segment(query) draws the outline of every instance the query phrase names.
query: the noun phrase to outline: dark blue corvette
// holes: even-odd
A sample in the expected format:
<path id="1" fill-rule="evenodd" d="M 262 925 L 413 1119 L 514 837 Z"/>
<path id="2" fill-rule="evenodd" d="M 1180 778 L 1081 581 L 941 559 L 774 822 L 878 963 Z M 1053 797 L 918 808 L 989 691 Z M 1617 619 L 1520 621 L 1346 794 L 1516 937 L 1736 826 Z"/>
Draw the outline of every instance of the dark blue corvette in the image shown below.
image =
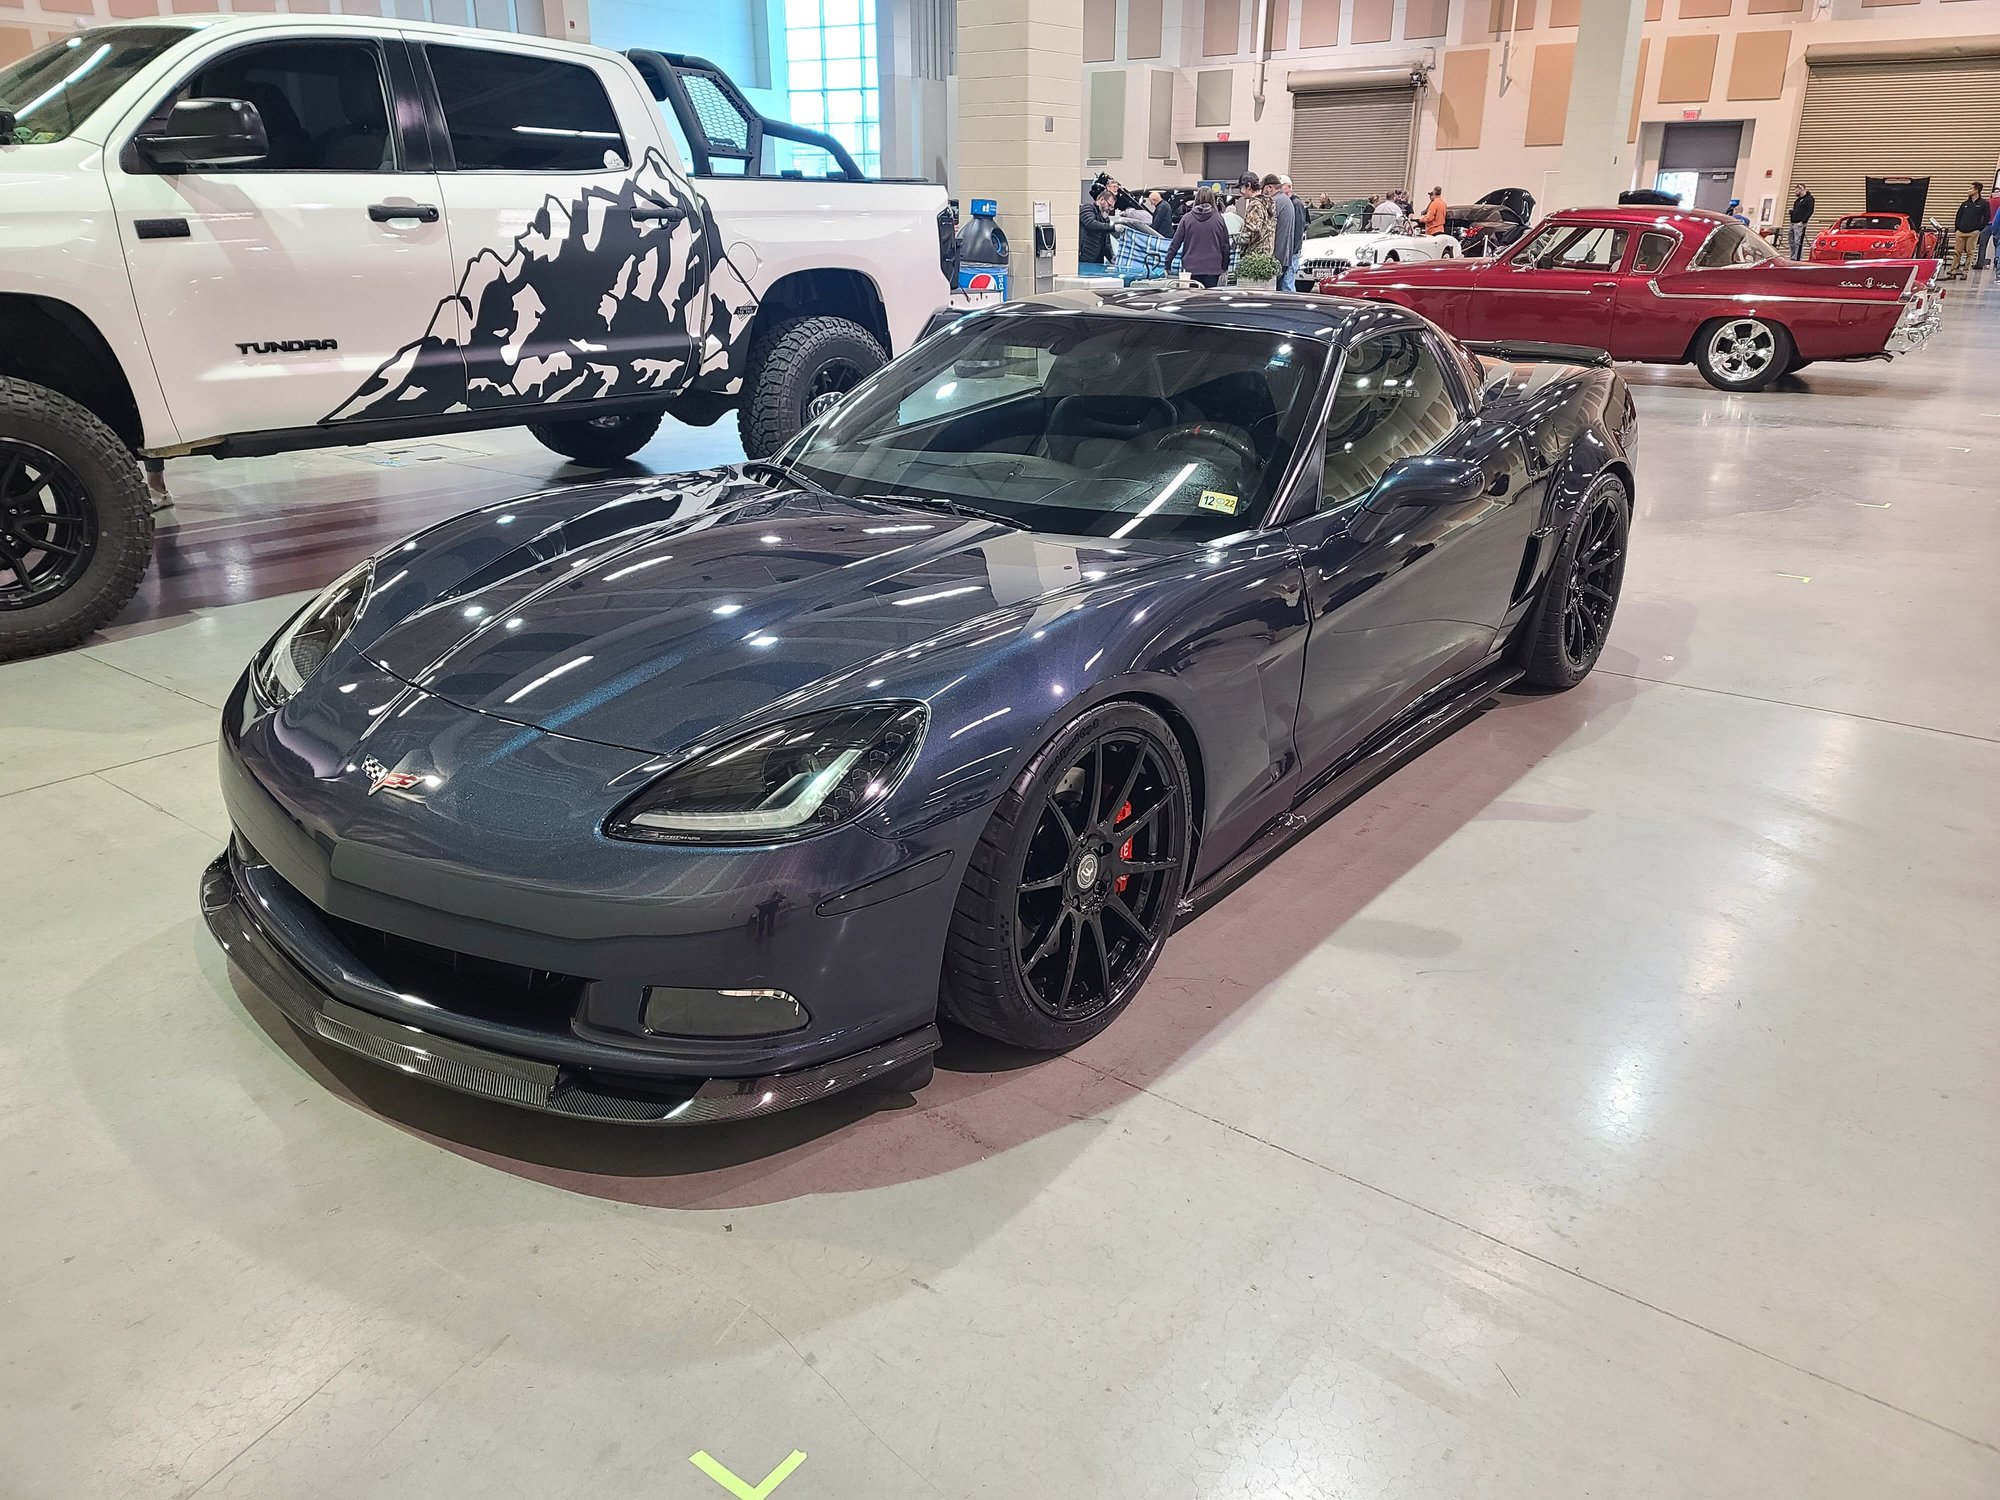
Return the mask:
<path id="1" fill-rule="evenodd" d="M 961 320 L 872 376 L 768 464 L 562 489 L 464 515 L 385 552 L 333 584 L 258 655 L 225 709 L 221 776 L 237 836 L 203 881 L 207 919 L 235 962 L 304 1030 L 403 1070 L 488 1097 L 589 1118 L 676 1124 L 760 1114 L 859 1084 L 907 1090 L 927 1080 L 939 1013 L 1026 1048 L 1062 1049 L 1095 1034 L 1131 1003 L 1179 916 L 1516 678 L 1567 687 L 1595 663 L 1619 593 L 1633 488 L 1634 409 L 1619 376 L 1587 350 L 1458 345 L 1404 309 L 1306 296 L 1134 290 L 1011 305 Z"/>

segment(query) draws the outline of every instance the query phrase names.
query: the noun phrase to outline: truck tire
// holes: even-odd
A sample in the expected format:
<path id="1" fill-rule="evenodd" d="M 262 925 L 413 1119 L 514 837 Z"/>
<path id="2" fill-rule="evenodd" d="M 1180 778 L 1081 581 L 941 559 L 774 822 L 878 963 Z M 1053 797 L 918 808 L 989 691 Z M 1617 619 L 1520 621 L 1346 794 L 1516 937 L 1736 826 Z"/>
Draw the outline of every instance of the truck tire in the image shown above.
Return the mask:
<path id="1" fill-rule="evenodd" d="M 43 386 L 0 376 L 0 661 L 69 646 L 112 619 L 133 597 L 151 559 L 154 525 L 148 495 L 135 457 L 106 424 L 82 405 Z"/>
<path id="2" fill-rule="evenodd" d="M 887 362 L 887 355 L 873 336 L 856 322 L 836 316 L 807 316 L 781 323 L 762 336 L 753 347 L 744 401 L 739 410 L 739 434 L 746 458 L 770 456 L 824 410 L 831 399 L 847 391 Z"/>
<path id="3" fill-rule="evenodd" d="M 528 430 L 543 446 L 579 464 L 595 467 L 612 466 L 632 457 L 652 439 L 661 423 L 664 412 L 655 410 L 526 423 Z"/>

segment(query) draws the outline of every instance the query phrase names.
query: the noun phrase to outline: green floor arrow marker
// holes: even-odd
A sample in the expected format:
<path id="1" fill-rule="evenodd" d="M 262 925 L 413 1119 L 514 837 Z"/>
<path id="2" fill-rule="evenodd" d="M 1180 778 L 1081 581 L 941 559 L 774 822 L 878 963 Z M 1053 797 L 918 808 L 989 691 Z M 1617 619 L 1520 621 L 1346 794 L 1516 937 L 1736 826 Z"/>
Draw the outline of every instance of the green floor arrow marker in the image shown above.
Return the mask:
<path id="1" fill-rule="evenodd" d="M 754 1486 L 737 1475 L 705 1451 L 699 1451 L 688 1460 L 708 1477 L 738 1500 L 766 1500 L 808 1457 L 803 1451 L 794 1450 L 759 1484 Z"/>

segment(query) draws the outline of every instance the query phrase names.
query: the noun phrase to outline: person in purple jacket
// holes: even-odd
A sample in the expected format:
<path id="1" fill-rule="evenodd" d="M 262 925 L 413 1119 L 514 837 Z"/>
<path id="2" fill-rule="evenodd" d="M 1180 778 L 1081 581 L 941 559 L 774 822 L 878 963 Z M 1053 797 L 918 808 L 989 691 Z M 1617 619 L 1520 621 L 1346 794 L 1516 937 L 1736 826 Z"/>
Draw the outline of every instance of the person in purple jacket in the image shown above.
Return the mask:
<path id="1" fill-rule="evenodd" d="M 1227 268 L 1231 244 L 1226 220 L 1216 207 L 1216 196 L 1213 188 L 1203 187 L 1197 191 L 1194 206 L 1180 219 L 1168 248 L 1166 266 L 1171 274 L 1177 254 L 1182 258 L 1183 268 L 1196 283 L 1208 288 L 1216 287 Z"/>

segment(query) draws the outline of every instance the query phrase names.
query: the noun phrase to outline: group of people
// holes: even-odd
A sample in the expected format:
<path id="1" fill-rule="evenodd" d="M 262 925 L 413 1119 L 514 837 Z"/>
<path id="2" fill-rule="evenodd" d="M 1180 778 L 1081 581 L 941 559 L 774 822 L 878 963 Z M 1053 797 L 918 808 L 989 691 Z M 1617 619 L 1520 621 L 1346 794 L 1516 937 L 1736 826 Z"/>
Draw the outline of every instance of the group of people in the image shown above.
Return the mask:
<path id="1" fill-rule="evenodd" d="M 1205 287 L 1217 286 L 1230 267 L 1232 253 L 1269 255 L 1277 264 L 1276 289 L 1295 292 L 1307 227 L 1314 208 L 1294 192 L 1289 176 L 1246 173 L 1238 180 L 1233 197 L 1207 185 L 1198 189 L 1184 212 L 1174 200 L 1156 190 L 1147 193 L 1142 201 L 1120 211 L 1121 185 L 1107 174 L 1100 174 L 1085 197 L 1079 212 L 1079 266 L 1087 269 L 1115 260 L 1117 236 L 1134 229 L 1167 239 L 1166 268 L 1170 274 L 1177 263 L 1192 280 Z M 1393 230 L 1415 214 L 1406 191 L 1396 190 L 1369 200 L 1369 225 L 1375 230 Z M 1421 218 L 1423 233 L 1436 234 L 1444 231 L 1447 210 L 1442 189 L 1434 186 Z M 1331 196 L 1323 196 L 1316 206 L 1321 209 L 1334 207 Z"/>

